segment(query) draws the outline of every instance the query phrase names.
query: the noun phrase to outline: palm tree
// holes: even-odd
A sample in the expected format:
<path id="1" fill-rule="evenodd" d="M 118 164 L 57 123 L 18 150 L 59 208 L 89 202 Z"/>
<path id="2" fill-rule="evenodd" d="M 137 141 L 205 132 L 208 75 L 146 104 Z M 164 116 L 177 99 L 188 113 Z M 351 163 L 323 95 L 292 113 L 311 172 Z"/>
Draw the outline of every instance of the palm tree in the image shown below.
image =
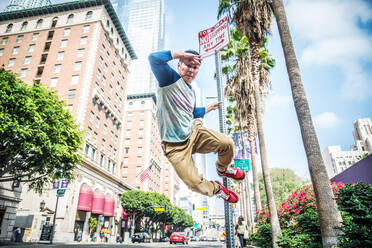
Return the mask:
<path id="1" fill-rule="evenodd" d="M 233 8 L 233 21 L 248 39 L 250 48 L 250 61 L 246 64 L 250 64 L 251 68 L 251 73 L 248 75 L 253 83 L 256 116 L 256 122 L 259 140 L 261 160 L 262 169 L 270 217 L 273 247 L 278 247 L 276 243 L 281 232 L 281 230 L 278 217 L 272 190 L 271 182 L 265 144 L 261 112 L 262 108 L 259 87 L 259 66 L 260 62 L 259 45 L 264 43 L 265 35 L 270 32 L 270 28 L 272 16 L 271 8 L 265 0 L 220 0 L 218 15 L 226 12 L 230 12 Z"/>
<path id="2" fill-rule="evenodd" d="M 241 116 L 235 100 L 231 95 L 228 99 L 231 104 L 227 107 L 227 118 L 226 123 L 232 127 L 228 129 L 228 133 L 232 133 L 235 132 L 239 133 L 243 151 L 243 158 L 247 158 L 246 149 L 246 145 L 244 137 L 244 129 L 246 129 L 246 126 L 243 126 L 243 124 Z M 252 203 L 250 193 L 250 185 L 249 176 L 245 176 L 247 177 L 239 184 L 240 186 L 239 193 L 240 191 L 242 196 L 241 207 L 241 211 L 247 222 L 249 230 L 253 230 L 252 215 Z"/>
<path id="3" fill-rule="evenodd" d="M 318 209 L 322 238 L 323 247 L 327 248 L 337 246 L 337 242 L 338 230 L 334 229 L 335 226 L 340 226 L 342 220 L 335 201 L 333 199 L 333 194 L 329 182 L 329 178 L 322 158 L 316 133 L 313 124 L 310 111 L 302 81 L 300 72 L 288 24 L 284 7 L 282 0 L 273 0 L 272 6 L 275 14 L 284 53 L 288 73 L 289 77 L 296 111 L 301 131 L 303 141 L 306 153 L 312 182 L 316 198 L 316 202 Z"/>
<path id="4" fill-rule="evenodd" d="M 237 29 L 231 29 L 231 36 L 232 38 L 227 48 L 221 52 L 221 57 L 223 61 L 229 63 L 228 65 L 222 68 L 223 73 L 228 76 L 228 84 L 225 93 L 236 102 L 229 107 L 227 111 L 231 114 L 227 117 L 235 116 L 235 121 L 228 120 L 231 124 L 235 123 L 234 127 L 242 133 L 242 136 L 244 131 L 248 131 L 248 140 L 250 144 L 251 151 L 255 151 L 254 144 L 256 135 L 254 112 L 254 99 L 251 94 L 246 98 L 242 98 L 241 95 L 250 93 L 240 86 L 249 85 L 247 81 L 238 79 L 247 79 L 247 72 L 235 68 L 249 69 L 249 66 L 242 67 L 240 66 L 244 58 L 248 56 L 249 47 L 247 38 L 240 33 Z M 245 181 L 244 186 L 247 190 L 242 191 L 247 193 L 246 200 L 247 198 L 249 203 L 246 209 L 248 211 L 246 219 L 252 220 L 252 211 L 250 195 L 250 184 L 248 176 Z M 254 185 L 258 190 L 258 183 L 255 154 L 251 152 L 252 169 Z M 255 191 L 255 202 L 260 205 L 260 197 L 259 190 Z M 246 145 L 242 137 L 243 144 L 243 149 L 244 153 Z M 246 99 L 252 99 L 249 101 L 241 102 Z M 247 154 L 243 155 L 246 159 Z"/>

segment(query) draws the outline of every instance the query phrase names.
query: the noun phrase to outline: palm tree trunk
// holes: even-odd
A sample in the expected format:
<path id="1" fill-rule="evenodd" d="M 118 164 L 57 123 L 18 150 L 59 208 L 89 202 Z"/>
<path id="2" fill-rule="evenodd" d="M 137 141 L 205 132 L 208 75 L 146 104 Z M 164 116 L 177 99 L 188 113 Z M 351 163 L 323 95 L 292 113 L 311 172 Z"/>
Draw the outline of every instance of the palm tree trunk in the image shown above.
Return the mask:
<path id="1" fill-rule="evenodd" d="M 250 195 L 250 184 L 248 172 L 245 178 L 242 183 L 244 185 L 244 189 L 243 193 L 245 200 L 246 205 L 245 208 L 247 224 L 250 231 L 252 228 L 252 206 L 251 208 L 252 203 Z M 241 114 L 239 119 L 240 121 L 240 134 L 242 143 L 243 153 L 243 158 L 246 159 L 247 159 L 246 149 L 246 145 L 245 141 L 244 136 L 241 119 Z"/>
<path id="2" fill-rule="evenodd" d="M 273 0 L 273 7 L 279 31 L 287 67 L 289 77 L 296 111 L 301 131 L 303 141 L 306 153 L 312 182 L 316 198 L 316 203 L 318 208 L 319 218 L 322 236 L 323 247 L 327 248 L 336 246 L 338 242 L 337 238 L 339 231 L 333 228 L 341 225 L 342 220 L 332 193 L 327 172 L 322 158 L 316 133 L 313 124 L 310 111 L 302 81 L 300 72 L 288 24 L 284 7 L 282 0 Z"/>
<path id="3" fill-rule="evenodd" d="M 258 79 L 259 52 L 257 43 L 253 42 L 250 44 L 251 50 L 252 76 L 252 78 L 254 85 L 254 90 L 256 106 L 256 118 L 260 149 L 261 160 L 262 170 L 265 188 L 270 215 L 270 219 L 272 235 L 273 248 L 277 248 L 278 247 L 277 243 L 278 237 L 281 233 L 281 230 L 278 217 L 273 194 L 271 181 L 269 168 L 268 164 L 265 144 L 261 112 L 261 106 L 260 91 Z"/>
<path id="4" fill-rule="evenodd" d="M 254 191 L 255 203 L 256 207 L 256 211 L 261 209 L 261 203 L 259 187 L 257 171 L 256 159 L 255 146 L 255 138 L 254 140 L 250 140 L 251 159 L 252 174 L 253 178 Z"/>

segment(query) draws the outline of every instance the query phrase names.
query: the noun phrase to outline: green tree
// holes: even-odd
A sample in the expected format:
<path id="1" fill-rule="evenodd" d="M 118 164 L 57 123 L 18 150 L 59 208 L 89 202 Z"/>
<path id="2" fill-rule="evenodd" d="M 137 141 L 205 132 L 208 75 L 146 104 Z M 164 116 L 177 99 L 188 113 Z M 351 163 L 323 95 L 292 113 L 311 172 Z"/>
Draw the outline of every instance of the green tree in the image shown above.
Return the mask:
<path id="1" fill-rule="evenodd" d="M 273 168 L 270 170 L 270 174 L 273 192 L 275 196 L 275 203 L 277 206 L 282 202 L 286 201 L 289 195 L 294 191 L 302 186 L 308 182 L 302 181 L 301 178 L 296 175 L 291 169 L 285 168 L 286 169 L 280 168 Z M 265 193 L 262 173 L 259 173 L 259 185 L 262 202 L 262 206 L 267 204 L 265 200 L 266 198 Z"/>
<path id="2" fill-rule="evenodd" d="M 318 209 L 320 226 L 322 235 L 323 247 L 327 248 L 336 246 L 338 242 L 337 238 L 339 231 L 333 227 L 337 226 L 341 226 L 342 219 L 336 203 L 333 198 L 328 176 L 321 153 L 317 136 L 313 124 L 310 109 L 302 82 L 300 70 L 296 56 L 286 16 L 284 5 L 282 0 L 272 0 L 272 7 L 275 14 L 276 22 L 278 27 L 285 59 L 295 107 L 300 127 L 304 146 L 306 153 L 311 179 L 316 197 L 316 201 Z"/>
<path id="3" fill-rule="evenodd" d="M 8 72 L 1 68 L 0 71 L 0 182 L 12 181 L 16 180 L 20 182 L 29 182 L 29 187 L 41 193 L 46 182 L 50 182 L 54 178 L 66 178 L 70 181 L 73 177 L 73 170 L 77 164 L 81 163 L 81 157 L 79 153 L 80 147 L 83 141 L 83 134 L 79 127 L 70 113 L 65 107 L 65 103 L 58 99 L 57 95 L 52 91 L 46 88 L 41 84 L 34 83 L 30 86 L 17 79 L 15 74 Z"/>

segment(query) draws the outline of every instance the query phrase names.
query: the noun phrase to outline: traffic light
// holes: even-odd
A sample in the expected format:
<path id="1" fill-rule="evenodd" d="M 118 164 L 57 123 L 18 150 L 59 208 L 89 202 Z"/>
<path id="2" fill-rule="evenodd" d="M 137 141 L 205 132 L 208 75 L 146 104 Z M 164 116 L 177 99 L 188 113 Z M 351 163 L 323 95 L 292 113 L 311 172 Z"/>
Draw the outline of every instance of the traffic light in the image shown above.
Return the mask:
<path id="1" fill-rule="evenodd" d="M 165 204 L 164 207 L 164 211 L 168 211 L 168 204 Z"/>

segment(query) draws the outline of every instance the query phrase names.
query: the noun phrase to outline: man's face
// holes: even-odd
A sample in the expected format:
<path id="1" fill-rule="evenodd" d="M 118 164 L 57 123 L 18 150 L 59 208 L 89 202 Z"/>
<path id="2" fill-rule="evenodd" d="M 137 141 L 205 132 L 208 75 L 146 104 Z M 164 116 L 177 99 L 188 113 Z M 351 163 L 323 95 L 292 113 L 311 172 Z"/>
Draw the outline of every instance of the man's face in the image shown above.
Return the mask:
<path id="1" fill-rule="evenodd" d="M 183 61 L 178 62 L 178 72 L 181 77 L 186 83 L 191 84 L 192 82 L 195 78 L 198 73 L 200 65 L 197 64 L 191 60 L 187 59 L 183 59 Z"/>

